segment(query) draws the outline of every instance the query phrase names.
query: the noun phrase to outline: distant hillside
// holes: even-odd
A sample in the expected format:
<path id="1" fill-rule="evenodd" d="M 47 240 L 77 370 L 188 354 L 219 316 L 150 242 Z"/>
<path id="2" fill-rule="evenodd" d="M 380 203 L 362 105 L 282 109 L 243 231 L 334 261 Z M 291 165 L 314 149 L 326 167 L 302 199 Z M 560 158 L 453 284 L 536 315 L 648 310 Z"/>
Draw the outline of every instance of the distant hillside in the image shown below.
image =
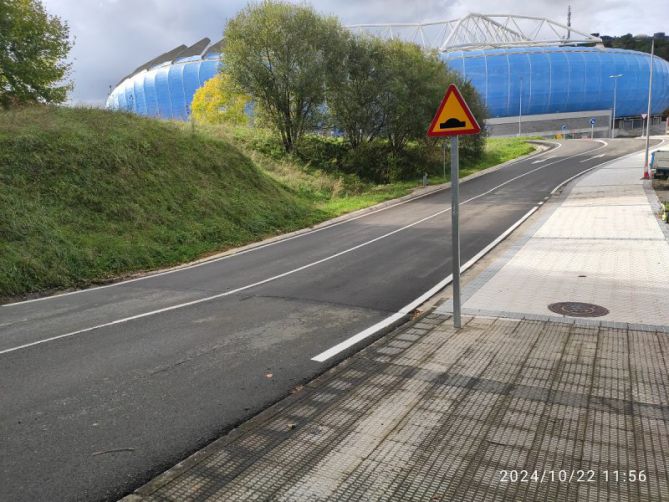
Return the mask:
<path id="1" fill-rule="evenodd" d="M 651 37 L 636 37 L 631 34 L 627 34 L 621 36 L 615 37 L 600 35 L 605 47 L 626 49 L 649 53 L 651 52 Z M 669 62 L 669 37 L 663 34 L 658 34 L 655 38 L 655 54 Z"/>

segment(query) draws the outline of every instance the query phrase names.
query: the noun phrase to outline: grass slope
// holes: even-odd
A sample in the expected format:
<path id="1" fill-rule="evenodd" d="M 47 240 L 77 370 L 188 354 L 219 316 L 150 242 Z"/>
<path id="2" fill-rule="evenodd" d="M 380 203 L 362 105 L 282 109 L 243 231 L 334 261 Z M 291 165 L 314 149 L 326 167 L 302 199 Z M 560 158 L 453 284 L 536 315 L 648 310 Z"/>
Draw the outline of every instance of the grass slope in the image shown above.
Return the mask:
<path id="1" fill-rule="evenodd" d="M 310 201 L 313 206 L 331 218 L 385 201 L 407 195 L 420 184 L 423 180 L 403 181 L 380 185 L 360 180 L 357 176 L 336 172 L 336 159 L 344 147 L 342 138 L 306 136 L 303 148 L 307 155 L 287 157 L 278 138 L 269 130 L 243 127 L 229 128 L 221 126 L 197 125 L 198 130 L 213 137 L 222 138 L 237 145 L 271 176 L 282 184 L 291 188 Z M 463 177 L 533 152 L 535 148 L 523 137 L 487 138 L 483 157 L 474 163 L 461 159 L 459 174 Z M 443 168 L 441 147 L 438 143 L 428 157 L 428 165 L 424 166 L 425 171 L 432 173 L 428 179 L 428 184 L 438 184 L 450 181 L 450 164 L 448 164 L 445 178 L 441 175 Z"/>
<path id="2" fill-rule="evenodd" d="M 99 110 L 39 107 L 0 113 L 0 297 L 9 297 L 47 289 L 80 286 L 101 281 L 132 271 L 151 269 L 194 259 L 210 252 L 240 245 L 270 235 L 307 226 L 326 217 L 313 209 L 308 202 L 265 174 L 246 156 L 228 142 L 191 132 L 172 124 Z"/>
<path id="3" fill-rule="evenodd" d="M 332 170 L 329 166 L 334 139 L 311 138 L 313 160 L 285 156 L 267 131 L 251 130 L 232 132 L 147 119 L 116 112 L 76 108 L 36 107 L 0 113 L 0 301 L 29 294 L 101 283 L 126 274 L 178 264 L 273 235 L 308 226 L 328 218 L 410 193 L 419 180 L 377 185 Z M 521 139 L 489 140 L 484 158 L 475 165 L 462 165 L 462 176 L 530 152 L 533 148 Z M 432 184 L 445 180 L 432 176 Z M 440 156 L 437 148 L 434 161 L 438 163 Z"/>

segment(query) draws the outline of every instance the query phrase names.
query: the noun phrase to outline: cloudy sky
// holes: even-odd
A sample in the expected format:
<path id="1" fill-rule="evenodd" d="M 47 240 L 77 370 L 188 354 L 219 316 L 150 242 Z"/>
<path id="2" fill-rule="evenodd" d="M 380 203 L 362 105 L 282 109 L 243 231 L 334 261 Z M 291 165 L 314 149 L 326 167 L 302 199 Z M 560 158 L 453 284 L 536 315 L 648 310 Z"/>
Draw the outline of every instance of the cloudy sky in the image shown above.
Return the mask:
<path id="1" fill-rule="evenodd" d="M 72 78 L 75 84 L 71 102 L 97 106 L 103 105 L 110 86 L 138 66 L 158 55 L 183 43 L 189 45 L 206 36 L 216 41 L 221 38 L 225 22 L 246 4 L 246 0 L 43 0 L 48 11 L 61 17 L 69 23 L 76 44 L 71 54 L 73 65 Z M 395 22 L 411 22 L 454 19 L 470 12 L 493 14 L 520 14 L 547 17 L 566 24 L 567 4 L 572 6 L 572 26 L 577 29 L 611 35 L 650 33 L 669 30 L 669 0 L 646 0 L 639 2 L 628 0 L 357 0 L 311 0 L 311 4 L 320 12 L 339 16 L 344 24 Z"/>

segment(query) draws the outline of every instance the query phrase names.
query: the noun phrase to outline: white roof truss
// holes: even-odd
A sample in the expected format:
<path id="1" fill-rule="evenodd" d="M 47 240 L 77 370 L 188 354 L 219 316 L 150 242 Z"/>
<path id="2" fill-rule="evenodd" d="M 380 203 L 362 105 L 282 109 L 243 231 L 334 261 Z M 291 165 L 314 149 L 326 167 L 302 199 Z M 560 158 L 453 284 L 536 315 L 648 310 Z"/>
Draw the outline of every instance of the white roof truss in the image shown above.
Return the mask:
<path id="1" fill-rule="evenodd" d="M 491 14 L 487 15 L 472 13 L 462 18 L 448 21 L 435 21 L 419 23 L 365 24 L 349 26 L 352 31 L 387 38 L 398 38 L 418 44 L 425 48 L 435 48 L 443 52 L 475 49 L 556 45 L 564 45 L 597 44 L 603 42 L 599 38 L 543 17 L 521 16 L 505 14 Z"/>

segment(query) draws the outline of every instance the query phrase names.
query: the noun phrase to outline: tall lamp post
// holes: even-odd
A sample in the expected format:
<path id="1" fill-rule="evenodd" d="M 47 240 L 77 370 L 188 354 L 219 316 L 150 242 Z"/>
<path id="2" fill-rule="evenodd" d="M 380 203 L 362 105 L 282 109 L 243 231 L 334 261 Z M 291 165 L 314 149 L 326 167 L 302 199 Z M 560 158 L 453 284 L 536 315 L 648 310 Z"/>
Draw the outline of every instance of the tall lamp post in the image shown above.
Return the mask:
<path id="1" fill-rule="evenodd" d="M 519 110 L 518 131 L 519 138 L 522 134 L 522 109 L 523 87 L 523 79 L 521 76 L 520 81 L 520 93 Z"/>
<path id="2" fill-rule="evenodd" d="M 623 76 L 623 74 L 617 74 L 615 75 L 611 75 L 608 77 L 614 79 L 614 92 L 613 109 L 612 118 L 611 139 L 615 138 L 615 125 L 616 111 L 617 89 L 617 79 Z"/>
<path id="3" fill-rule="evenodd" d="M 649 151 L 650 133 L 651 115 L 652 91 L 653 77 L 654 55 L 654 37 L 652 40 L 649 83 L 648 100 L 648 105 L 646 123 L 646 134 L 645 159 L 643 173 L 643 179 L 650 179 L 649 166 Z"/>

